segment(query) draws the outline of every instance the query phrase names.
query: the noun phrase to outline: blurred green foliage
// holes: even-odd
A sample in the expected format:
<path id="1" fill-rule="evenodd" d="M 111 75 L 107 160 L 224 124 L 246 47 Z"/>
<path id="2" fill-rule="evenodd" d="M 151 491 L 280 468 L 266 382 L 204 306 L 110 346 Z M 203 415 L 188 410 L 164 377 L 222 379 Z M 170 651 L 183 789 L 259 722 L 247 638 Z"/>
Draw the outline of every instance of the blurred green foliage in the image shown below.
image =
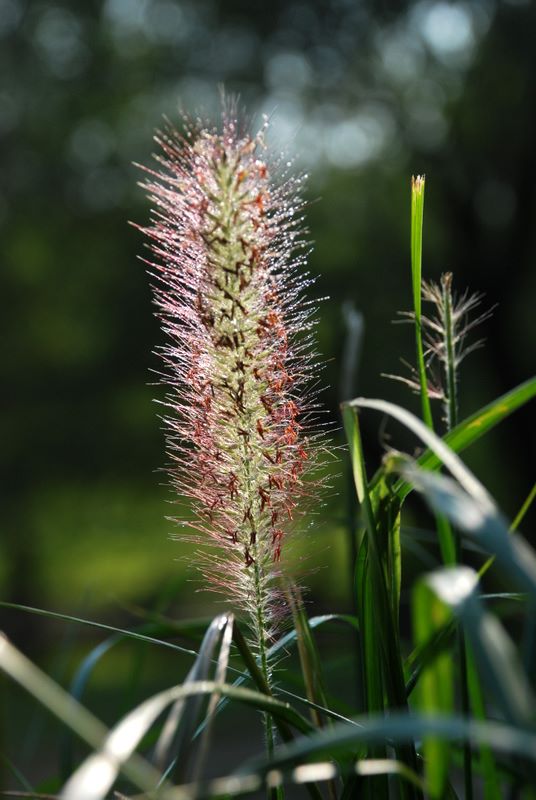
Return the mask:
<path id="1" fill-rule="evenodd" d="M 3 370 L 3 436 L 2 597 L 61 609 L 145 602 L 176 576 L 185 576 L 185 547 L 168 541 L 167 496 L 155 471 L 164 464 L 163 440 L 152 398 L 161 392 L 146 384 L 159 363 L 150 351 L 163 340 L 152 315 L 148 280 L 136 256 L 144 251 L 140 236 L 126 220 L 145 221 L 149 213 L 132 162 L 149 162 L 152 131 L 164 114 L 178 121 L 178 106 L 217 115 L 220 84 L 240 97 L 259 125 L 263 112 L 272 116 L 272 144 L 297 154 L 297 166 L 310 173 L 308 224 L 315 247 L 310 263 L 319 296 L 330 295 L 320 306 L 319 348 L 327 362 L 325 399 L 333 419 L 337 419 L 344 343 L 343 302 L 351 300 L 364 316 L 365 336 L 355 392 L 418 406 L 402 387 L 380 378 L 380 372 L 398 372 L 391 341 L 396 337 L 401 358 L 412 359 L 412 331 L 390 326 L 398 310 L 410 307 L 409 240 L 409 180 L 413 171 L 428 174 L 423 274 L 430 278 L 452 269 L 457 287 L 485 291 L 487 305 L 500 304 L 486 330 L 488 344 L 462 368 L 461 416 L 525 379 L 533 368 L 536 237 L 536 47 L 536 6 L 529 2 L 423 0 L 414 3 L 335 0 L 328 2 L 217 0 L 0 0 L 0 215 Z M 468 459 L 510 516 L 523 500 L 510 487 L 530 485 L 529 412 L 522 412 Z M 310 579 L 321 602 L 345 605 L 345 585 L 344 496 L 330 498 L 317 532 L 297 549 L 313 567 L 329 562 L 329 581 L 320 572 Z M 199 600 L 190 583 L 181 600 L 184 614 Z"/>

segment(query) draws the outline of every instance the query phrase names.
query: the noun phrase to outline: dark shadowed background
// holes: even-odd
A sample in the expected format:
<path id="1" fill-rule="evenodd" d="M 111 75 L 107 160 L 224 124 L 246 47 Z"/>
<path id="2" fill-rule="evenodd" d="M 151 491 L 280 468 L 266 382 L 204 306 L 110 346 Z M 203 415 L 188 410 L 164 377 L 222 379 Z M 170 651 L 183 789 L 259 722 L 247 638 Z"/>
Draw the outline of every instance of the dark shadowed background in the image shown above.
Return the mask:
<path id="1" fill-rule="evenodd" d="M 536 269 L 536 3 L 488 0 L 400 2 L 331 1 L 97 0 L 62 2 L 0 0 L 0 216 L 2 383 L 2 535 L 0 543 L 0 583 L 2 599 L 120 623 L 138 608 L 161 607 L 178 617 L 214 612 L 217 606 L 190 581 L 185 547 L 169 540 L 168 495 L 158 470 L 165 461 L 150 372 L 159 365 L 151 350 L 163 340 L 152 314 L 148 280 L 136 256 L 142 252 L 141 236 L 126 221 L 145 222 L 149 213 L 132 162 L 149 162 L 152 132 L 164 115 L 179 121 L 178 107 L 215 116 L 219 107 L 219 86 L 239 95 L 258 126 L 264 113 L 272 118 L 270 142 L 296 156 L 297 168 L 309 173 L 307 222 L 315 248 L 309 263 L 321 295 L 319 340 L 329 386 L 324 398 L 334 420 L 348 375 L 342 370 L 348 303 L 364 315 L 361 359 L 351 392 L 388 398 L 418 411 L 417 399 L 379 374 L 403 371 L 398 358 L 412 359 L 412 330 L 390 322 L 411 303 L 409 268 L 409 190 L 411 173 L 426 173 L 424 272 L 429 279 L 451 269 L 457 288 L 484 291 L 483 306 L 499 305 L 483 331 L 487 346 L 468 357 L 461 374 L 461 417 L 527 378 L 534 369 Z M 315 607 L 343 610 L 350 606 L 344 480 L 336 478 L 339 494 L 327 500 L 324 516 L 296 549 L 294 558 L 320 568 L 304 579 Z M 531 411 L 519 412 L 466 457 L 511 518 L 531 486 Z M 54 662 L 54 644 L 80 633 L 10 609 L 2 614 L 3 624 L 21 648 L 50 666 L 67 683 L 77 657 L 97 640 L 87 631 L 61 663 Z M 114 694 L 124 664 L 118 656 L 95 677 L 103 698 Z M 382 454 L 378 417 L 364 418 L 371 464 Z M 152 661 L 145 674 L 159 686 L 158 670 Z M 389 426 L 393 444 L 404 440 Z"/>

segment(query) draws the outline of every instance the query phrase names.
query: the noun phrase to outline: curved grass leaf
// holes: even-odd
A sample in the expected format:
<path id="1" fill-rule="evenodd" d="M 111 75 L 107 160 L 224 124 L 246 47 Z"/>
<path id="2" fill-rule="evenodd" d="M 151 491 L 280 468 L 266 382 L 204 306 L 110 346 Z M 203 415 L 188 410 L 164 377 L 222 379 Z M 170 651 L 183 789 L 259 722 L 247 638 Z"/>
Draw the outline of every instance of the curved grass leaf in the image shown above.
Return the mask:
<path id="1" fill-rule="evenodd" d="M 520 537 L 508 534 L 508 526 L 484 487 L 453 451 L 415 416 L 401 407 L 382 401 L 359 398 L 348 404 L 358 408 L 370 408 L 387 414 L 397 419 L 421 439 L 459 482 L 460 486 L 445 476 L 435 474 L 417 465 L 406 465 L 402 470 L 407 484 L 422 491 L 436 512 L 447 517 L 456 525 L 476 537 L 496 555 L 504 569 L 508 570 L 521 588 L 535 595 L 536 589 L 536 557 L 533 551 Z"/>
<path id="2" fill-rule="evenodd" d="M 373 712 L 381 711 L 385 705 L 391 709 L 408 707 L 398 629 L 398 602 L 400 582 L 400 561 L 398 509 L 385 500 L 383 481 L 371 496 L 367 477 L 358 416 L 354 408 L 356 400 L 342 405 L 344 425 L 349 445 L 352 466 L 358 498 L 363 512 L 366 534 L 361 544 L 356 570 L 357 585 L 356 589 L 360 619 L 365 696 L 367 700 L 367 710 Z M 415 749 L 412 743 L 402 745 L 397 751 L 397 757 L 416 772 L 417 766 Z M 373 795 L 378 798 L 389 796 L 387 782 L 381 779 L 372 789 Z M 400 784 L 401 797 L 411 796 L 405 784 Z M 381 749 L 368 752 L 375 757 L 382 757 L 385 752 Z"/>
<path id="3" fill-rule="evenodd" d="M 175 761 L 180 768 L 179 780 L 184 780 L 183 776 L 188 762 L 188 753 L 193 733 L 197 724 L 203 699 L 200 695 L 177 699 L 170 711 L 157 742 L 155 749 L 155 762 L 163 770 L 166 761 Z M 214 618 L 205 634 L 198 654 L 184 681 L 183 686 L 208 679 L 215 658 L 215 652 L 229 624 L 232 626 L 233 618 L 223 613 Z"/>
<path id="4" fill-rule="evenodd" d="M 252 773 L 245 775 L 236 774 L 201 783 L 180 786 L 176 789 L 186 797 L 198 800 L 206 800 L 217 797 L 229 798 L 260 791 L 265 787 L 273 788 L 285 785 L 306 785 L 315 782 L 332 781 L 339 775 L 339 771 L 333 762 L 300 763 L 287 772 L 272 770 L 266 775 Z M 361 781 L 379 776 L 397 775 L 420 790 L 424 788 L 422 779 L 404 764 L 394 759 L 363 759 L 354 762 L 343 771 L 343 776 L 353 772 L 354 779 L 357 775 Z"/>
<path id="5" fill-rule="evenodd" d="M 340 723 L 307 737 L 301 737 L 292 743 L 279 746 L 270 761 L 257 759 L 247 762 L 237 774 L 264 773 L 269 770 L 287 768 L 317 756 L 333 757 L 364 744 L 412 742 L 427 736 L 435 736 L 451 741 L 468 741 L 475 745 L 486 744 L 495 751 L 520 757 L 536 764 L 536 733 L 510 724 L 489 720 L 484 723 L 457 716 L 441 717 L 399 712 L 393 712 L 388 716 L 363 716 L 354 718 L 351 725 Z"/>
<path id="6" fill-rule="evenodd" d="M 381 400 L 361 398 L 350 401 L 348 405 L 354 408 L 367 408 L 375 410 L 393 417 L 418 436 L 436 456 L 439 465 L 443 463 L 460 484 L 471 496 L 480 500 L 483 506 L 494 508 L 495 504 L 485 488 L 463 463 L 454 451 L 440 438 L 412 413 L 395 404 Z"/>
<path id="7" fill-rule="evenodd" d="M 217 706 L 220 696 L 216 691 L 210 697 L 206 717 L 206 724 L 200 744 L 193 772 L 194 781 L 198 781 L 203 773 L 203 768 L 208 754 L 212 730 L 212 726 L 214 719 Z M 215 681 L 220 684 L 225 684 L 234 634 L 234 618 L 231 614 L 223 631 L 219 655 L 215 671 Z"/>
<path id="8" fill-rule="evenodd" d="M 313 629 L 330 622 L 339 622 L 348 625 L 359 632 L 359 620 L 352 614 L 338 614 L 326 614 L 313 617 L 308 620 L 309 627 Z M 297 633 L 295 628 L 282 637 L 275 643 L 270 648 L 268 652 L 271 657 L 290 645 L 296 643 Z"/>
<path id="9" fill-rule="evenodd" d="M 97 752 L 90 759 L 91 770 L 83 770 L 89 785 L 93 791 L 109 782 L 111 770 L 120 771 L 138 788 L 151 793 L 158 784 L 161 777 L 159 772 L 133 751 L 152 723 L 172 702 L 197 695 L 209 696 L 216 692 L 271 714 L 277 720 L 281 720 L 302 733 L 310 735 L 313 729 L 307 720 L 285 703 L 250 690 L 209 681 L 174 687 L 151 698 L 132 712 L 111 732 L 69 694 L 42 672 L 8 641 L 5 636 L 0 635 L 0 668 L 23 687 Z M 80 800 L 86 794 L 77 794 L 75 800 Z M 166 786 L 161 786 L 162 796 L 166 794 Z"/>
<path id="10" fill-rule="evenodd" d="M 65 786 L 62 795 L 65 800 L 76 800 L 82 796 L 85 800 L 102 800 L 113 785 L 123 762 L 130 757 L 155 720 L 170 703 L 164 699 L 170 695 L 168 691 L 146 701 L 132 711 L 110 732 L 100 751 L 89 756 L 71 777 Z M 199 713 L 203 695 L 196 694 L 180 696 L 176 699 L 157 743 L 155 752 L 157 765 L 162 769 L 167 756 L 176 757 L 184 771 L 188 762 L 188 750 Z M 214 619 L 206 633 L 199 654 L 182 687 L 184 689 L 205 677 L 211 668 L 214 652 L 229 622 L 227 615 L 220 615 Z M 174 753 L 169 755 L 173 745 Z"/>
<path id="11" fill-rule="evenodd" d="M 131 630 L 120 628 L 103 623 L 62 613 L 0 600 L 0 607 L 9 608 L 23 612 L 74 623 L 95 628 L 119 635 L 128 639 L 133 639 L 171 649 L 190 656 L 197 656 L 197 651 L 183 647 L 171 642 L 156 638 L 143 632 L 148 631 L 172 636 L 183 635 L 188 638 L 193 630 L 205 631 L 207 626 L 210 622 L 205 619 L 195 620 L 185 620 L 184 625 L 177 623 L 172 627 L 158 623 L 144 625 L 136 630 Z"/>
<path id="12" fill-rule="evenodd" d="M 499 700 L 504 712 L 509 718 L 525 724 L 529 721 L 528 709 L 534 701 L 530 689 L 512 644 L 495 618 L 483 611 L 478 599 L 472 598 L 463 617 L 473 648 L 477 655 L 480 669 L 477 677 L 471 649 L 468 654 L 470 698 L 475 715 L 482 720 L 486 714 L 480 684 L 481 675 L 493 700 Z M 414 466 L 405 468 L 405 477 L 417 488 L 424 493 L 433 509 L 449 516 L 458 526 L 477 536 L 485 545 L 487 549 L 502 552 L 501 566 L 526 588 L 530 588 L 531 578 L 534 573 L 534 555 L 525 543 L 517 537 L 513 539 L 509 536 L 508 526 L 497 511 L 490 513 L 488 508 L 482 508 L 478 500 L 468 496 L 459 486 L 443 475 L 432 475 Z M 497 800 L 501 796 L 497 770 L 489 747 L 481 745 L 481 758 L 484 775 L 484 796 L 490 800 Z M 518 594 L 507 593 L 503 596 L 520 599 Z"/>
<path id="13" fill-rule="evenodd" d="M 199 681 L 176 686 L 157 694 L 145 701 L 124 717 L 122 721 L 111 730 L 98 750 L 87 758 L 65 786 L 62 793 L 62 800 L 99 800 L 104 797 L 113 784 L 119 772 L 132 756 L 138 744 L 162 713 L 172 704 L 194 697 L 222 694 L 259 710 L 265 711 L 277 719 L 282 719 L 303 733 L 311 733 L 312 728 L 306 720 L 287 704 L 249 689 L 235 687 L 213 681 Z"/>
<path id="14" fill-rule="evenodd" d="M 416 465 L 406 464 L 402 469 L 403 473 L 416 489 L 421 492 L 434 511 L 448 517 L 454 525 L 474 537 L 488 552 L 493 553 L 502 572 L 507 572 L 520 589 L 536 598 L 536 555 L 531 547 L 517 534 L 510 533 L 509 525 L 494 505 L 482 501 L 480 496 L 472 496 L 465 491 L 453 480 L 441 474 L 436 474 L 420 469 Z"/>
<path id="15" fill-rule="evenodd" d="M 461 422 L 445 435 L 442 441 L 456 453 L 460 453 L 479 439 L 514 412 L 533 399 L 536 395 L 536 376 L 519 385 L 482 408 Z M 427 470 L 437 470 L 441 465 L 441 459 L 431 447 L 425 451 L 418 459 L 418 465 Z M 395 485 L 394 490 L 400 499 L 404 499 L 410 492 L 412 487 L 407 481 L 401 480 Z M 381 472 L 377 472 L 372 482 L 372 486 L 376 484 L 380 477 Z"/>
<path id="16" fill-rule="evenodd" d="M 530 685 L 520 664 L 514 645 L 504 629 L 496 618 L 484 609 L 477 592 L 479 578 L 477 572 L 466 566 L 443 568 L 424 577 L 421 584 L 434 594 L 438 599 L 460 619 L 474 655 L 482 681 L 488 690 L 490 700 L 498 705 L 507 720 L 517 724 L 521 729 L 531 723 L 533 711 L 536 706 Z"/>
<path id="17" fill-rule="evenodd" d="M 286 594 L 292 613 L 302 674 L 308 700 L 317 705 L 328 706 L 323 678 L 321 659 L 319 654 L 305 610 L 300 590 L 297 586 L 287 585 Z M 313 724 L 317 727 L 324 727 L 324 718 L 317 712 L 315 708 L 311 708 L 311 716 Z"/>
<path id="18" fill-rule="evenodd" d="M 71 683 L 70 690 L 71 695 L 80 701 L 92 671 L 103 656 L 116 644 L 124 638 L 122 634 L 114 634 L 114 635 L 96 645 L 84 659 L 77 671 Z"/>
<path id="19" fill-rule="evenodd" d="M 83 660 L 72 681 L 69 690 L 72 697 L 79 701 L 81 700 L 87 684 L 93 670 L 100 660 L 111 648 L 124 639 L 121 634 L 114 634 L 98 644 L 90 652 Z M 74 766 L 73 761 L 74 743 L 71 729 L 65 728 L 62 738 L 61 749 L 61 773 L 65 779 L 73 770 Z"/>
<path id="20" fill-rule="evenodd" d="M 92 748 L 99 749 L 108 735 L 106 727 L 86 709 L 13 646 L 4 635 L 0 633 L 0 668 L 34 697 Z M 138 755 L 134 755 L 122 764 L 122 771 L 136 787 L 144 791 L 151 791 L 156 786 L 160 776 L 156 770 Z"/>
<path id="21" fill-rule="evenodd" d="M 239 674 L 232 685 L 241 687 L 250 677 L 260 691 L 267 693 L 267 685 L 253 655 L 240 631 L 239 627 L 235 625 L 234 632 L 234 641 L 243 659 L 248 672 L 242 672 L 233 668 L 229 667 L 229 671 Z M 348 718 L 324 706 L 317 704 L 302 696 L 278 686 L 278 693 L 283 694 L 304 705 L 315 710 L 325 716 L 335 720 L 349 722 Z M 329 622 L 339 622 L 348 625 L 359 631 L 359 621 L 353 615 L 345 614 L 327 614 L 314 617 L 309 620 L 309 626 L 313 629 Z M 268 656 L 271 661 L 277 654 L 296 643 L 297 635 L 296 629 L 292 629 L 271 646 L 268 651 Z M 279 731 L 284 741 L 289 740 L 292 736 L 286 734 L 284 728 L 279 724 Z M 224 697 L 219 702 L 217 712 L 222 711 L 229 701 Z M 204 727 L 202 722 L 194 735 L 194 739 L 201 733 Z"/>
<path id="22" fill-rule="evenodd" d="M 490 698 L 498 702 L 507 718 L 522 724 L 528 724 L 535 700 L 512 643 L 497 619 L 484 610 L 475 591 L 479 576 L 472 570 L 461 568 L 433 572 L 435 584 L 430 583 L 431 578 L 425 579 L 441 600 L 458 614 L 468 635 L 480 674 L 490 693 Z M 510 534 L 508 525 L 497 510 L 482 501 L 480 496 L 472 497 L 449 478 L 441 474 L 433 474 L 410 465 L 403 468 L 404 476 L 424 495 L 435 512 L 446 516 L 459 527 L 479 539 L 489 551 L 493 552 L 503 572 L 507 572 L 518 585 L 536 598 L 536 556 L 530 547 L 518 536 Z M 478 696 L 473 690 L 473 698 L 481 709 Z"/>
<path id="23" fill-rule="evenodd" d="M 57 612 L 0 600 L 0 607 L 11 608 L 15 610 L 69 622 L 75 622 L 82 625 L 118 634 L 127 639 L 132 639 L 174 650 L 182 654 L 197 657 L 197 651 L 163 640 L 144 634 L 140 630 L 150 630 L 156 633 L 161 631 L 166 635 L 183 635 L 188 638 L 202 629 L 206 630 L 207 622 L 205 618 L 197 620 L 187 620 L 183 623 L 170 621 L 169 624 L 162 622 L 140 626 L 139 630 L 131 630 L 119 628 L 103 623 Z M 358 620 L 352 615 L 346 614 L 327 614 L 312 618 L 308 621 L 312 628 L 332 621 L 350 625 L 357 630 L 359 626 Z M 296 633 L 293 629 L 272 646 L 269 651 L 270 657 L 295 642 Z M 307 706 L 311 705 L 307 698 L 280 687 L 279 692 Z M 339 721 L 349 721 L 342 715 L 323 707 L 317 707 L 318 711 Z M 229 671 L 239 676 L 235 685 L 241 685 L 250 675 L 230 666 Z M 235 633 L 239 629 L 235 626 Z"/>

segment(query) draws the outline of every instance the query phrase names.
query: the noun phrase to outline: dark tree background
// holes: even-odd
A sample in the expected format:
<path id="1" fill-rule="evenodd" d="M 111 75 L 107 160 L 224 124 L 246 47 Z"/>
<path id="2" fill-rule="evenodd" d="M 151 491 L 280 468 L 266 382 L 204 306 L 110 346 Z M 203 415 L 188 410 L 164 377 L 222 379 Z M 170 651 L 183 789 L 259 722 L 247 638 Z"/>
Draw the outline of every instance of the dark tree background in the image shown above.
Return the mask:
<path id="1" fill-rule="evenodd" d="M 365 330 L 356 391 L 418 407 L 415 398 L 379 375 L 399 371 L 398 357 L 412 358 L 411 330 L 390 325 L 398 310 L 410 306 L 409 249 L 409 185 L 411 173 L 427 173 L 424 274 L 430 278 L 452 269 L 457 287 L 486 292 L 485 305 L 499 304 L 485 331 L 487 347 L 470 356 L 462 369 L 461 412 L 467 414 L 530 376 L 534 366 L 534 299 L 536 295 L 536 4 L 485 0 L 374 3 L 355 0 L 253 3 L 242 0 L 92 0 L 80 1 L 0 0 L 0 157 L 1 339 L 3 344 L 2 527 L 0 581 L 3 598 L 49 608 L 110 610 L 128 603 L 146 604 L 164 585 L 182 583 L 187 573 L 180 546 L 170 542 L 162 477 L 155 472 L 164 462 L 162 438 L 152 398 L 159 391 L 147 385 L 157 361 L 150 351 L 162 338 L 153 318 L 140 237 L 126 220 L 145 221 L 149 212 L 132 162 L 149 162 L 152 133 L 164 114 L 178 121 L 178 107 L 218 114 L 220 84 L 240 97 L 259 125 L 264 112 L 272 117 L 271 141 L 297 155 L 297 166 L 310 174 L 308 224 L 315 247 L 310 269 L 318 277 L 317 294 L 330 296 L 320 307 L 320 348 L 327 363 L 327 405 L 336 420 L 345 333 L 343 303 L 351 300 L 364 316 Z M 467 457 L 509 516 L 514 515 L 533 481 L 530 411 L 517 414 Z M 343 494 L 329 500 L 315 546 L 331 570 L 345 570 L 344 520 L 346 501 Z M 313 593 L 320 603 L 348 605 L 343 581 L 312 577 Z M 10 614 L 5 625 L 26 646 L 38 632 L 30 618 Z M 365 420 L 372 460 L 381 454 L 377 419 Z M 180 596 L 183 615 L 205 602 L 188 586 Z"/>

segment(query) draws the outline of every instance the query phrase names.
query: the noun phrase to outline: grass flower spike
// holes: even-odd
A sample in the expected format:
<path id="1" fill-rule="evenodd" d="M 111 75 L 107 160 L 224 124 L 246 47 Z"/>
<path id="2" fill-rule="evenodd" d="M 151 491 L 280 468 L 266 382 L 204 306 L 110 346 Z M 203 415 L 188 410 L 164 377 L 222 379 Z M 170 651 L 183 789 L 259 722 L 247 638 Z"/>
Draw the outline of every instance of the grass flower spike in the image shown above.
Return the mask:
<path id="1" fill-rule="evenodd" d="M 303 289 L 310 281 L 296 274 L 306 258 L 300 218 L 304 203 L 300 196 L 303 179 L 288 175 L 288 163 L 268 161 L 263 129 L 253 137 L 238 124 L 233 108 L 225 109 L 220 130 L 189 124 L 182 136 L 172 128 L 157 135 L 159 171 L 148 170 L 146 188 L 154 207 L 151 227 L 146 228 L 157 263 L 151 263 L 155 301 L 169 343 L 162 351 L 168 389 L 166 426 L 173 487 L 193 506 L 194 519 L 185 523 L 193 529 L 195 541 L 210 546 L 198 553 L 199 566 L 211 587 L 226 594 L 247 613 L 253 641 L 267 671 L 266 650 L 283 601 L 276 587 L 285 540 L 308 490 L 302 474 L 318 461 L 317 434 L 302 429 L 314 409 L 311 401 L 302 399 L 316 367 L 311 346 L 312 307 L 303 300 Z"/>

